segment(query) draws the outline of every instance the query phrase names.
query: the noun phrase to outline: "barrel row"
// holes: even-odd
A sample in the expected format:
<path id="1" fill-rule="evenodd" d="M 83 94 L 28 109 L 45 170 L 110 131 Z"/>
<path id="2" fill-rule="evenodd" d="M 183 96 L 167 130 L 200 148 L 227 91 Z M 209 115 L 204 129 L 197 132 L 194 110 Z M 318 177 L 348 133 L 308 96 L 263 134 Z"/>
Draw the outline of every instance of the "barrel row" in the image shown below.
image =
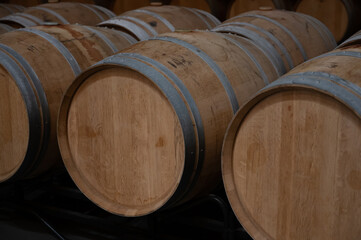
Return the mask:
<path id="1" fill-rule="evenodd" d="M 81 74 L 71 85 L 65 94 L 59 111 L 58 126 L 58 142 L 63 160 L 68 171 L 79 188 L 88 198 L 107 211 L 124 216 L 139 216 L 146 215 L 157 210 L 175 206 L 193 198 L 209 192 L 218 184 L 221 178 L 220 161 L 223 138 L 229 123 L 238 110 L 252 95 L 278 78 L 288 70 L 280 52 L 275 46 L 283 44 L 294 66 L 307 59 L 323 52 L 331 50 L 334 46 L 331 36 L 308 17 L 280 11 L 260 12 L 249 13 L 241 19 L 245 26 L 252 26 L 247 33 L 239 33 L 226 30 L 179 32 L 163 34 L 138 43 L 111 57 L 107 58 Z M 253 38 L 257 33 L 262 41 Z M 301 20 L 291 24 L 294 18 Z"/>
<path id="2" fill-rule="evenodd" d="M 1 22 L 15 28 L 28 27 L 47 24 L 64 24 L 77 23 L 85 25 L 94 25 L 98 24 L 99 26 L 113 28 L 127 33 L 139 40 L 144 40 L 166 32 L 172 32 L 176 30 L 207 29 L 211 29 L 219 24 L 219 20 L 207 12 L 201 10 L 190 8 L 171 6 L 150 6 L 130 11 L 116 17 L 113 13 L 106 9 L 96 5 L 76 3 L 55 3 L 51 4 L 45 4 L 29 8 L 22 12 L 3 17 L 0 21 Z"/>
<path id="3" fill-rule="evenodd" d="M 335 36 L 336 40 L 340 42 L 350 36 L 360 28 L 361 21 L 358 16 L 361 10 L 360 2 L 356 0 L 330 0 L 326 1 L 322 0 L 254 0 L 250 1 L 246 0 L 228 0 L 223 2 L 215 1 L 209 1 L 210 6 L 205 6 L 208 4 L 188 3 L 185 6 L 191 6 L 209 11 L 211 9 L 213 14 L 223 21 L 227 18 L 235 16 L 241 13 L 253 10 L 257 10 L 261 7 L 271 7 L 277 9 L 285 9 L 307 14 L 313 16 L 323 22 L 331 31 Z M 131 9 L 148 5 L 150 2 L 145 1 L 135 4 Z M 180 2 L 174 1 L 170 4 L 178 5 Z M 114 9 L 115 12 L 120 13 L 119 10 Z M 163 2 L 169 4 L 169 2 Z"/>
<path id="4" fill-rule="evenodd" d="M 110 29 L 76 25 L 51 25 L 38 27 L 23 28 L 4 35 L 0 37 L 1 48 L 6 50 L 3 55 L 9 54 L 3 62 L 5 73 L 9 67 L 17 69 L 5 83 L 7 87 L 4 88 L 6 92 L 3 108 L 5 112 L 13 111 L 16 116 L 22 116 L 18 126 L 10 121 L 14 115 L 8 114 L 3 117 L 4 127 L 9 135 L 1 143 L 2 154 L 1 158 L 2 162 L 0 174 L 0 182 L 29 178 L 45 171 L 58 163 L 60 156 L 55 135 L 56 115 L 62 94 L 68 86 L 73 78 L 79 75 L 82 71 L 105 57 L 113 54 L 137 41 L 136 39 L 124 32 Z M 18 107 L 12 108 L 11 92 L 16 92 L 17 99 Z M 7 64 L 13 57 L 19 66 L 13 66 L 15 63 Z M 46 54 L 42 53 L 47 48 L 51 49 Z M 183 8 L 175 8 L 172 10 L 177 11 Z M 13 39 L 22 39 L 20 43 Z M 57 69 L 53 71 L 48 70 L 53 67 Z M 63 70 L 70 67 L 71 71 Z M 18 76 L 23 80 L 17 80 Z"/>
<path id="5" fill-rule="evenodd" d="M 358 207 L 361 197 L 361 163 L 360 159 L 361 113 L 361 65 L 360 32 L 343 43 L 335 50 L 321 55 L 293 69 L 289 73 L 265 87 L 243 105 L 230 124 L 224 140 L 222 156 L 222 175 L 228 198 L 240 222 L 254 239 L 341 239 L 358 239 L 361 229 L 359 223 L 361 212 Z"/>

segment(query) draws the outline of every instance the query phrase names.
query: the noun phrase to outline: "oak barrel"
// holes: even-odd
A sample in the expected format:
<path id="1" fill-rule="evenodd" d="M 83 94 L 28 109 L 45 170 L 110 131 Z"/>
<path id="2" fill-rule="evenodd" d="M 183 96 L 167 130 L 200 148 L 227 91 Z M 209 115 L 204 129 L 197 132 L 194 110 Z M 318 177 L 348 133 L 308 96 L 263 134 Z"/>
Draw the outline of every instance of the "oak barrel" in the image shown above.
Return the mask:
<path id="1" fill-rule="evenodd" d="M 5 16 L 10 15 L 14 13 L 21 12 L 26 8 L 20 5 L 12 4 L 7 4 L 1 3 L 0 6 L 0 18 Z"/>
<path id="2" fill-rule="evenodd" d="M 1 23 L 9 24 L 11 26 L 19 28 L 24 27 L 29 27 L 41 25 L 54 22 L 60 24 L 81 24 L 90 26 L 94 26 L 101 22 L 106 20 L 115 16 L 115 14 L 109 10 L 103 7 L 91 4 L 87 4 L 71 2 L 62 2 L 60 3 L 48 3 L 28 8 L 24 11 L 22 13 L 18 13 L 7 16 L 0 19 Z"/>
<path id="3" fill-rule="evenodd" d="M 224 142 L 222 160 L 223 179 L 229 201 L 240 222 L 254 239 L 285 240 L 323 239 L 336 240 L 344 239 L 353 240 L 360 239 L 361 233 L 361 156 L 361 51 L 359 42 L 355 45 L 347 45 L 313 59 L 297 67 L 283 77 L 261 90 L 239 110 L 229 127 Z"/>
<path id="4" fill-rule="evenodd" d="M 213 31 L 226 32 L 237 34 L 250 39 L 254 41 L 266 51 L 272 51 L 278 53 L 282 58 L 285 72 L 288 71 L 299 64 L 309 59 L 336 48 L 336 43 L 332 35 L 329 31 L 326 26 L 313 17 L 291 11 L 277 10 L 266 10 L 264 11 L 258 10 L 244 13 L 230 19 L 213 29 Z"/>
<path id="5" fill-rule="evenodd" d="M 102 61 L 80 75 L 66 92 L 59 112 L 58 127 L 58 141 L 65 166 L 78 187 L 88 198 L 107 211 L 124 216 L 137 216 L 146 215 L 161 208 L 173 206 L 200 194 L 208 192 L 220 181 L 220 153 L 223 137 L 228 123 L 239 106 L 252 94 L 277 78 L 277 67 L 263 51 L 250 40 L 232 35 L 203 31 L 163 34 L 150 40 L 138 43 L 116 55 Z"/>
<path id="6" fill-rule="evenodd" d="M 76 25 L 60 25 L 58 26 L 45 26 L 21 29 L 0 35 L 0 63 L 1 67 L 0 96 L 0 153 L 0 182 L 32 177 L 52 167 L 55 162 L 61 163 L 56 137 L 56 124 L 57 114 L 63 93 L 73 80 L 85 69 L 97 62 L 132 44 L 136 41 L 128 35 L 114 30 Z"/>
<path id="7" fill-rule="evenodd" d="M 220 24 L 219 20 L 217 19 L 209 13 L 198 9 L 166 5 L 168 6 L 150 6 L 126 12 L 116 17 L 99 24 L 99 26 L 105 26 L 114 28 L 128 33 L 139 40 L 145 40 L 162 33 L 171 32 L 178 30 L 208 29 L 211 29 Z"/>
<path id="8" fill-rule="evenodd" d="M 361 28 L 361 20 L 360 16 L 361 8 L 361 2 L 357 0 L 296 0 L 294 7 L 295 11 L 304 13 L 313 16 L 323 22 L 331 31 L 335 37 L 338 42 L 342 41 Z"/>

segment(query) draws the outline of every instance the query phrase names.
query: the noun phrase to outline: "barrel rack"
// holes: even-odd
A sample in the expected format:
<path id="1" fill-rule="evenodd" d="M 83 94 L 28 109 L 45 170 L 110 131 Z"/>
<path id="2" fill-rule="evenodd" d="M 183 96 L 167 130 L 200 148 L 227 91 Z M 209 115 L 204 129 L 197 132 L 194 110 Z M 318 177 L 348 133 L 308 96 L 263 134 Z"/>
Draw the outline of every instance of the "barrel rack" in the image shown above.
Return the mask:
<path id="1" fill-rule="evenodd" d="M 4 184 L 0 185 L 0 226 L 5 215 L 27 216 L 28 221 L 36 222 L 45 233 L 52 235 L 51 239 L 66 240 L 76 239 L 84 232 L 91 239 L 180 239 L 213 239 L 236 240 L 246 240 L 251 239 L 238 222 L 233 213 L 228 203 L 223 188 L 214 193 L 168 210 L 159 211 L 145 217 L 127 218 L 114 215 L 104 211 L 92 203 L 79 191 L 65 172 L 61 172 L 54 175 L 30 180 Z"/>

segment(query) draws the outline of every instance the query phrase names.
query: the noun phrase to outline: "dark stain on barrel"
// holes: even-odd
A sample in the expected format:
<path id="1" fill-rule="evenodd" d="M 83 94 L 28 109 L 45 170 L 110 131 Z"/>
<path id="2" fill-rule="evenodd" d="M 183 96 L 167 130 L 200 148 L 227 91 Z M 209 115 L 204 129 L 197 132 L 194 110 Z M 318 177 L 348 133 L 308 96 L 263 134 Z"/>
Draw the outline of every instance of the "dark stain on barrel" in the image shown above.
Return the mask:
<path id="1" fill-rule="evenodd" d="M 330 68 L 334 68 L 338 67 L 338 64 L 336 63 L 331 63 L 330 66 Z"/>
<path id="2" fill-rule="evenodd" d="M 178 55 L 180 56 L 175 56 L 170 59 L 172 60 L 167 62 L 175 68 L 177 68 L 179 66 L 191 66 L 193 62 L 189 60 L 187 60 L 184 56 Z"/>
<path id="3" fill-rule="evenodd" d="M 39 51 L 35 46 L 31 45 L 27 47 L 28 50 L 34 53 L 36 51 L 38 51 L 39 53 Z"/>
<path id="4" fill-rule="evenodd" d="M 361 172 L 356 170 L 353 170 L 348 174 L 347 179 L 348 186 L 352 188 L 352 189 L 356 191 L 360 191 L 361 189 Z"/>
<path id="5" fill-rule="evenodd" d="M 167 61 L 169 64 L 175 68 L 177 68 L 177 66 L 171 62 L 169 61 Z"/>
<path id="6" fill-rule="evenodd" d="M 165 144 L 164 139 L 161 137 L 159 137 L 158 141 L 155 146 L 158 147 L 163 147 Z"/>
<path id="7" fill-rule="evenodd" d="M 74 41 L 75 40 L 80 42 L 83 47 L 84 47 L 91 58 L 92 61 L 97 62 L 103 59 L 105 57 L 93 46 L 95 45 L 95 41 L 90 39 L 94 38 L 95 34 L 93 33 L 88 34 L 90 35 L 85 35 L 80 31 L 76 30 L 76 27 L 74 30 L 74 27 L 70 25 L 63 25 L 62 28 L 69 32 L 73 38 L 74 39 L 69 39 L 62 42 Z"/>
<path id="8" fill-rule="evenodd" d="M 150 26 L 151 25 L 152 27 L 156 27 L 157 26 L 157 22 L 155 21 L 150 21 L 152 22 L 148 22 Z"/>

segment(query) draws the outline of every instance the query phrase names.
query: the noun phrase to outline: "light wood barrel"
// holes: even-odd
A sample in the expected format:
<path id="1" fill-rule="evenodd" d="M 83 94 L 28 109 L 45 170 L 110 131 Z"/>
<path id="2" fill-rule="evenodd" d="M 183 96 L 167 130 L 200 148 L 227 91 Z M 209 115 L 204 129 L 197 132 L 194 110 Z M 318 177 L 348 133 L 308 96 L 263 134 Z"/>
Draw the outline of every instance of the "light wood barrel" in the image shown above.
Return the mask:
<path id="1" fill-rule="evenodd" d="M 110 27 L 127 32 L 139 40 L 145 40 L 162 33 L 171 32 L 178 30 L 208 29 L 212 29 L 220 23 L 218 19 L 217 19 L 209 13 L 198 9 L 174 6 L 149 6 L 127 12 L 116 17 L 99 24 L 99 26 L 105 26 Z"/>
<path id="2" fill-rule="evenodd" d="M 260 88 L 277 78 L 277 68 L 267 55 L 250 40 L 233 35 L 200 31 L 163 34 L 151 40 L 141 42 L 112 57 L 102 61 L 79 76 L 65 94 L 59 113 L 58 126 L 58 141 L 65 166 L 78 187 L 88 198 L 107 211 L 124 216 L 139 216 L 148 214 L 158 209 L 173 206 L 200 194 L 208 192 L 220 182 L 220 152 L 226 127 L 238 107 Z"/>
<path id="3" fill-rule="evenodd" d="M 361 6 L 361 2 L 357 0 L 298 0 L 295 4 L 294 8 L 297 12 L 301 12 L 312 16 L 318 19 L 324 23 L 331 31 L 334 35 L 337 41 L 339 42 L 343 40 L 361 28 L 361 20 L 360 16 Z"/>
<path id="4" fill-rule="evenodd" d="M 316 19 L 306 15 L 289 11 L 279 10 L 270 10 L 268 11 L 251 11 L 237 16 L 224 22 L 212 30 L 214 31 L 234 33 L 250 39 L 254 41 L 266 51 L 272 51 L 281 56 L 283 63 L 284 73 L 301 63 L 311 58 L 319 55 L 336 47 L 336 43 L 332 35 L 326 27 Z"/>
<path id="5" fill-rule="evenodd" d="M 123 33 L 108 29 L 75 25 L 64 25 L 62 26 L 45 26 L 22 29 L 0 35 L 0 63 L 1 67 L 0 96 L 0 136 L 0 182 L 24 178 L 28 178 L 40 173 L 53 166 L 56 162 L 61 163 L 56 137 L 56 124 L 57 114 L 63 93 L 70 84 L 84 69 L 126 47 L 130 45 L 136 41 Z"/>
<path id="6" fill-rule="evenodd" d="M 254 239 L 285 240 L 323 239 L 336 240 L 344 239 L 355 240 L 360 239 L 361 229 L 361 147 L 361 50 L 358 45 L 348 45 L 313 59 L 297 67 L 285 76 L 269 85 L 258 93 L 239 110 L 229 127 L 224 142 L 222 161 L 223 179 L 229 201 L 240 222 Z"/>
<path id="7" fill-rule="evenodd" d="M 25 10 L 25 7 L 21 6 L 22 5 L 10 4 L 5 4 L 1 3 L 0 6 L 0 18 L 5 16 L 10 15 L 14 13 L 21 12 Z"/>
<path id="8" fill-rule="evenodd" d="M 11 15 L 1 18 L 0 22 L 19 28 L 24 27 L 29 27 L 41 25 L 48 23 L 69 24 L 81 24 L 85 25 L 94 26 L 99 23 L 115 16 L 111 11 L 103 7 L 91 4 L 76 3 L 66 2 L 60 3 L 49 3 L 40 5 L 33 7 L 27 8 L 24 12 Z"/>

